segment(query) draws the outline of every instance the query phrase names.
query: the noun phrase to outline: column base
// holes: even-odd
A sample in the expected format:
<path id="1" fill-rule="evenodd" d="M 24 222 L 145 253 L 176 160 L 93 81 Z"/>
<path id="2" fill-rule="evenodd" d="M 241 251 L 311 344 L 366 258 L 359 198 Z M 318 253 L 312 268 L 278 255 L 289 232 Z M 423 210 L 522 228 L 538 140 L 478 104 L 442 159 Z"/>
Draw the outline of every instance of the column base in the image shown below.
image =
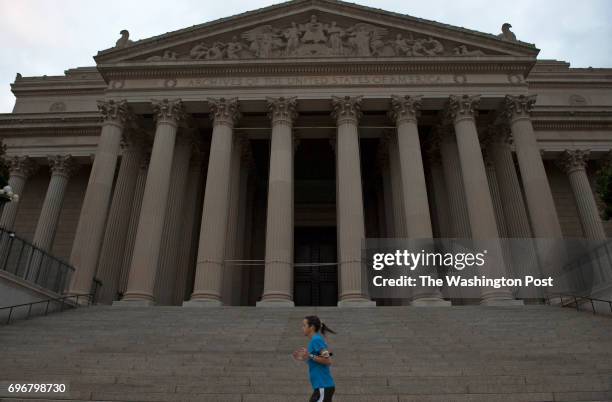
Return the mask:
<path id="1" fill-rule="evenodd" d="M 150 300 L 145 300 L 139 299 L 131 300 L 127 299 L 129 300 L 117 300 L 112 302 L 112 306 L 118 306 L 125 307 L 123 306 L 136 307 L 144 307 L 153 306 L 155 305 L 154 301 Z"/>
<path id="2" fill-rule="evenodd" d="M 184 301 L 182 305 L 184 307 L 218 307 L 224 306 L 220 300 L 208 299 L 191 299 L 193 300 Z"/>
<path id="3" fill-rule="evenodd" d="M 431 307 L 446 306 L 450 306 L 452 305 L 451 301 L 442 299 L 440 298 L 421 298 L 412 301 L 411 306 L 420 307 Z"/>
<path id="4" fill-rule="evenodd" d="M 481 300 L 480 305 L 491 306 L 524 306 L 524 301 L 519 299 L 484 299 L 486 300 Z"/>
<path id="5" fill-rule="evenodd" d="M 352 298 L 350 299 L 342 300 L 338 301 L 337 307 L 341 307 L 376 307 L 376 302 L 365 298 Z"/>
<path id="6" fill-rule="evenodd" d="M 271 308 L 280 307 L 280 308 L 287 307 L 295 307 L 294 301 L 285 299 L 270 299 L 266 300 L 263 300 L 256 302 L 256 307 L 273 307 Z"/>

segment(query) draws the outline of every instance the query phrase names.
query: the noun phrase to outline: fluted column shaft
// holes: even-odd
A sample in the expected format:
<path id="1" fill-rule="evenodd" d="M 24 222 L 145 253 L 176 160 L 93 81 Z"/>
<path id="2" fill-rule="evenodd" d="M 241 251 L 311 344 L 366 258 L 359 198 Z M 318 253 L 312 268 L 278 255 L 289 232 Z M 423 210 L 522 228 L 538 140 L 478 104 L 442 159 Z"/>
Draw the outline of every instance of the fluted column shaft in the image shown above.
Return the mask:
<path id="1" fill-rule="evenodd" d="M 122 134 L 126 121 L 129 117 L 127 101 L 98 102 L 98 106 L 104 121 L 81 210 L 70 257 L 70 261 L 75 268 L 75 272 L 72 278 L 69 294 L 89 293 L 98 261 L 99 254 L 102 244 L 117 162 Z"/>
<path id="2" fill-rule="evenodd" d="M 241 155 L 244 139 L 243 135 L 234 135 L 234 144 L 232 149 L 230 179 L 229 201 L 229 207 L 227 229 L 225 236 L 225 264 L 223 270 L 221 300 L 224 305 L 232 305 L 233 294 L 237 291 L 234 287 L 239 267 L 234 260 L 236 259 L 237 242 L 238 220 L 240 203 L 241 161 Z"/>
<path id="3" fill-rule="evenodd" d="M 173 295 L 177 274 L 178 266 L 177 261 L 180 250 L 189 245 L 179 243 L 182 226 L 182 220 L 187 184 L 190 160 L 195 133 L 190 130 L 184 129 L 179 134 L 176 142 L 172 164 L 170 186 L 165 220 L 162 237 L 160 254 L 154 292 L 157 304 L 166 305 L 173 305 Z"/>
<path id="4" fill-rule="evenodd" d="M 174 295 L 174 305 L 182 305 L 186 294 L 187 278 L 189 272 L 191 251 L 193 247 L 193 237 L 196 233 L 197 228 L 195 223 L 198 205 L 197 201 L 200 195 L 200 180 L 202 172 L 202 165 L 205 158 L 207 158 L 207 153 L 196 150 L 192 154 L 189 168 L 186 197 L 184 205 L 184 210 L 182 218 L 182 232 L 180 242 L 181 246 L 177 262 L 177 271 Z"/>
<path id="5" fill-rule="evenodd" d="M 504 262 L 502 249 L 499 243 L 499 234 L 496 222 L 494 209 L 489 187 L 479 139 L 474 119 L 479 102 L 479 96 L 465 96 L 451 96 L 449 102 L 449 117 L 454 125 L 465 192 L 471 231 L 476 246 L 488 250 L 487 265 L 489 276 L 499 278 L 507 274 Z M 510 289 L 504 288 L 497 289 L 486 287 L 481 289 L 482 304 L 498 303 L 513 299 Z"/>
<path id="6" fill-rule="evenodd" d="M 494 166 L 499 188 L 500 197 L 502 201 L 506 227 L 506 235 L 510 238 L 528 238 L 532 236 L 531 231 L 522 193 L 511 150 L 506 141 L 506 136 L 502 135 L 492 140 L 490 147 L 491 158 Z"/>
<path id="7" fill-rule="evenodd" d="M 33 244 L 46 251 L 50 252 L 57 227 L 66 189 L 70 177 L 74 172 L 76 166 L 73 159 L 70 155 L 58 155 L 49 157 L 49 161 L 51 172 L 51 177 L 35 231 L 33 238 Z"/>
<path id="8" fill-rule="evenodd" d="M 363 198 L 361 177 L 358 126 L 358 122 L 361 116 L 360 105 L 361 97 L 347 97 L 333 97 L 333 116 L 337 121 L 336 163 L 337 175 L 337 190 L 336 194 L 338 231 L 338 257 L 340 281 L 339 306 L 366 306 L 375 304 L 365 296 L 362 282 L 361 249 L 365 234 Z"/>
<path id="9" fill-rule="evenodd" d="M 8 184 L 12 189 L 13 193 L 18 194 L 21 198 L 25 187 L 27 179 L 33 175 L 37 170 L 37 165 L 33 160 L 26 156 L 17 156 L 9 159 L 9 177 Z M 0 227 L 1 227 L 7 230 L 12 230 L 16 219 L 19 203 L 17 202 L 9 202 L 4 204 L 0 219 Z"/>
<path id="10" fill-rule="evenodd" d="M 293 207 L 293 157 L 294 151 L 293 144 L 292 123 L 296 115 L 296 98 L 279 98 L 277 99 L 268 99 L 269 116 L 272 121 L 272 130 L 267 215 L 264 290 L 262 299 L 256 306 L 293 306 L 293 240 L 294 236 Z"/>
<path id="11" fill-rule="evenodd" d="M 389 146 L 389 170 L 391 178 L 391 192 L 394 223 L 394 237 L 403 238 L 407 236 L 406 223 L 406 218 L 404 212 L 404 203 L 403 199 L 404 195 L 401 173 L 400 158 L 398 148 L 398 139 L 396 135 L 393 135 L 388 144 Z"/>
<path id="12" fill-rule="evenodd" d="M 603 227 L 599 212 L 586 171 L 586 166 L 590 152 L 586 150 L 566 150 L 563 155 L 562 165 L 568 177 L 577 205 L 578 212 L 585 237 L 591 240 L 602 240 L 606 239 L 605 231 Z"/>
<path id="13" fill-rule="evenodd" d="M 470 238 L 471 234 L 466 198 L 456 140 L 448 126 L 438 126 L 439 144 L 445 183 L 446 183 L 452 230 L 449 237 L 460 238 Z"/>
<path id="14" fill-rule="evenodd" d="M 125 245 L 124 254 L 121 263 L 121 272 L 118 284 L 117 292 L 124 296 L 127 289 L 130 268 L 136 236 L 146 181 L 150 156 L 150 150 L 143 154 L 139 168 L 134 190 L 132 205 L 130 210 Z"/>
<path id="15" fill-rule="evenodd" d="M 239 118 L 238 105 L 238 99 L 209 99 L 213 121 L 213 131 L 205 191 L 199 242 L 194 288 L 190 301 L 183 303 L 184 306 L 216 306 L 221 305 L 222 271 L 225 252 L 225 234 L 227 230 L 229 210 L 229 194 L 234 123 Z"/>
<path id="16" fill-rule="evenodd" d="M 174 101 L 165 100 L 153 102 L 156 121 L 156 129 L 145 187 L 128 280 L 128 287 L 124 297 L 118 304 L 149 305 L 154 303 L 154 287 L 160 252 L 161 243 L 169 193 L 171 173 L 178 124 L 184 118 L 182 102 L 178 100 Z"/>
<path id="17" fill-rule="evenodd" d="M 506 105 L 505 112 L 510 124 L 526 199 L 530 218 L 535 237 L 541 238 L 562 239 L 562 232 L 549 183 L 530 119 L 529 114 L 535 102 L 535 96 L 521 96 L 506 96 L 505 101 Z"/>
<path id="18" fill-rule="evenodd" d="M 97 269 L 96 276 L 102 283 L 98 301 L 104 303 L 110 303 L 116 299 L 121 273 L 121 269 L 126 247 L 130 215 L 133 203 L 135 190 L 143 152 L 141 142 L 132 134 L 131 138 L 126 139 L 114 191 Z"/>
<path id="19" fill-rule="evenodd" d="M 407 237 L 411 239 L 422 239 L 428 241 L 433 238 L 426 183 L 417 122 L 417 118 L 421 103 L 420 97 L 401 96 L 393 96 L 391 116 L 397 125 L 397 138 L 402 194 L 402 207 Z M 426 287 L 416 289 L 412 304 L 437 304 L 443 301 L 437 288 Z"/>

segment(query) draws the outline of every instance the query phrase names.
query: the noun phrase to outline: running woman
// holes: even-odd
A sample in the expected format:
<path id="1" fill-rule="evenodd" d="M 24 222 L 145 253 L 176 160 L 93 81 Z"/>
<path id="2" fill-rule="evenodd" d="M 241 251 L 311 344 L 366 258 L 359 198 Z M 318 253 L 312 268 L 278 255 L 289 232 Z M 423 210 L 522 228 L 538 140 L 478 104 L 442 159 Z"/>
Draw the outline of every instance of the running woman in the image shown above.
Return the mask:
<path id="1" fill-rule="evenodd" d="M 309 368 L 310 381 L 313 388 L 313 392 L 310 398 L 309 402 L 331 402 L 335 389 L 335 384 L 329 367 L 332 363 L 331 356 L 324 337 L 327 332 L 336 334 L 330 329 L 316 316 L 307 316 L 303 319 L 302 328 L 304 335 L 310 338 L 308 348 L 301 348 L 293 352 L 293 357 L 298 360 L 307 361 Z"/>

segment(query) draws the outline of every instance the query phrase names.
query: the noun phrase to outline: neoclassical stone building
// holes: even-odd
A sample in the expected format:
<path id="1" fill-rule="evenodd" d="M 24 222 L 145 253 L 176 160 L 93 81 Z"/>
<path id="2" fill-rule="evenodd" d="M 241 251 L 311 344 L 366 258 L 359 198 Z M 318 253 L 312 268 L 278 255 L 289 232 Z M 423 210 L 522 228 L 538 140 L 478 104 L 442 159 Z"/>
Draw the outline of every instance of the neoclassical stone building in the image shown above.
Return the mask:
<path id="1" fill-rule="evenodd" d="M 102 282 L 99 299 L 102 303 L 181 305 L 370 305 L 361 276 L 361 241 L 367 237 L 551 238 L 576 237 L 603 240 L 611 227 L 601 220 L 593 183 L 596 171 L 612 147 L 612 68 L 571 68 L 567 62 L 537 59 L 537 47 L 517 39 L 506 23 L 499 36 L 333 0 L 295 0 L 150 38 L 132 42 L 126 30 L 113 48 L 97 52 L 95 66 L 68 69 L 63 76 L 17 77 L 11 88 L 17 99 L 12 113 L 0 115 L 0 132 L 10 160 L 10 183 L 21 196 L 20 202 L 3 208 L 0 224 L 68 262 L 76 269 L 66 293 L 88 293 L 95 277 Z M 442 294 L 432 291 L 415 295 L 412 303 L 441 301 Z M 511 293 L 483 293 L 483 302 L 512 300 Z"/>

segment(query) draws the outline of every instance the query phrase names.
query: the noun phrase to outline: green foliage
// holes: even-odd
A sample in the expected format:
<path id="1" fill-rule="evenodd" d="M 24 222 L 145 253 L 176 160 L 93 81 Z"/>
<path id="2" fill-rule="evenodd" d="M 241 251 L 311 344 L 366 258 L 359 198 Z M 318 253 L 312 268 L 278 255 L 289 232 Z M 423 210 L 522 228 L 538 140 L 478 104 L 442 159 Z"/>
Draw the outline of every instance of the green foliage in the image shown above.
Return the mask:
<path id="1" fill-rule="evenodd" d="M 603 202 L 605 206 L 603 213 L 603 220 L 609 220 L 612 216 L 612 163 L 604 163 L 598 171 L 596 179 L 596 191 Z"/>

